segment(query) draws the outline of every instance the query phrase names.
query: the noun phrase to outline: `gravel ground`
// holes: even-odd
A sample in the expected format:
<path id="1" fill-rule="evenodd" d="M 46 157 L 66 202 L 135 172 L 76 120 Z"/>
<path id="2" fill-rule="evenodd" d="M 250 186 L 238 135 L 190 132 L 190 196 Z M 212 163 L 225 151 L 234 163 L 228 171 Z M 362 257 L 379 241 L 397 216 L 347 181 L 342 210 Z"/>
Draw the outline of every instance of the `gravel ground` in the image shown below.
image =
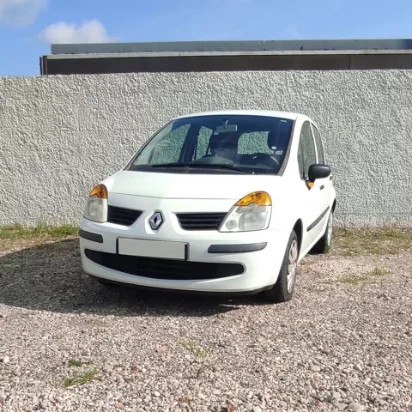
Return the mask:
<path id="1" fill-rule="evenodd" d="M 82 272 L 76 238 L 55 241 L 34 239 L 0 240 L 0 410 L 9 411 L 225 411 L 229 412 L 246 411 L 412 411 L 412 367 L 411 354 L 412 332 L 412 294 L 411 281 L 412 253 L 347 257 L 335 252 L 327 256 L 309 256 L 301 264 L 295 297 L 289 304 L 269 305 L 259 296 L 237 299 L 145 292 L 134 289 L 102 287 Z"/>

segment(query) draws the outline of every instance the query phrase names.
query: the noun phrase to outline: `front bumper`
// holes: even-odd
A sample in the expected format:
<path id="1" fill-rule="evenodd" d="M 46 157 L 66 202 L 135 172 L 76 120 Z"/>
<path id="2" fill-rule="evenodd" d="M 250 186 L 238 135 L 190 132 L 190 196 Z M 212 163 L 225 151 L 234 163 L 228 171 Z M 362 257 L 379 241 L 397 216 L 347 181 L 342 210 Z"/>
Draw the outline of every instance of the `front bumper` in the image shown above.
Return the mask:
<path id="1" fill-rule="evenodd" d="M 84 271 L 92 276 L 120 283 L 153 288 L 206 292 L 239 293 L 262 289 L 275 283 L 280 269 L 289 236 L 289 233 L 271 229 L 252 232 L 232 233 L 222 233 L 215 230 L 205 231 L 185 231 L 170 217 L 158 233 L 152 232 L 144 222 L 149 216 L 142 216 L 141 223 L 128 227 L 111 223 L 96 223 L 83 218 L 80 227 L 83 235 L 80 239 L 81 257 Z M 186 242 L 188 245 L 187 264 L 175 261 L 177 267 L 171 276 L 163 267 L 169 263 L 161 259 L 134 258 L 118 254 L 118 238 L 127 238 Z M 236 267 L 239 272 L 230 272 Z M 98 256 L 106 256 L 103 260 Z M 229 270 L 225 272 L 225 264 Z M 118 263 L 108 263 L 114 260 Z"/>

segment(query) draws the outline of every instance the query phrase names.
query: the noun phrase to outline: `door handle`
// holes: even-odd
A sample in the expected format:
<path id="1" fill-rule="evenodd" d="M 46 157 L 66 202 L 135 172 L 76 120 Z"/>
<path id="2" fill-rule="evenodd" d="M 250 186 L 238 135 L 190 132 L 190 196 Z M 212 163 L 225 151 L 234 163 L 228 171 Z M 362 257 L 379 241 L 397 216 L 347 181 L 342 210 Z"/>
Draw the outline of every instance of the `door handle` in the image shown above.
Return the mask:
<path id="1" fill-rule="evenodd" d="M 320 186 L 320 190 L 323 190 L 325 187 L 326 186 L 322 185 Z"/>

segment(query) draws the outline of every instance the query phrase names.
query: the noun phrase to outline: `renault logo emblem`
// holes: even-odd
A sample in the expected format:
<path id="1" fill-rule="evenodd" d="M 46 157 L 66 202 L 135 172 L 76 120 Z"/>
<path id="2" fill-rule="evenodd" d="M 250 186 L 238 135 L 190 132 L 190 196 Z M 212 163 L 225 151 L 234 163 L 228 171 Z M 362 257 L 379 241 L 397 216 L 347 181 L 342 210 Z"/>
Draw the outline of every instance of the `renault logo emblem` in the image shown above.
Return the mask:
<path id="1" fill-rule="evenodd" d="M 162 224 L 164 220 L 161 212 L 158 211 L 154 213 L 149 220 L 149 223 L 152 230 L 158 230 Z"/>

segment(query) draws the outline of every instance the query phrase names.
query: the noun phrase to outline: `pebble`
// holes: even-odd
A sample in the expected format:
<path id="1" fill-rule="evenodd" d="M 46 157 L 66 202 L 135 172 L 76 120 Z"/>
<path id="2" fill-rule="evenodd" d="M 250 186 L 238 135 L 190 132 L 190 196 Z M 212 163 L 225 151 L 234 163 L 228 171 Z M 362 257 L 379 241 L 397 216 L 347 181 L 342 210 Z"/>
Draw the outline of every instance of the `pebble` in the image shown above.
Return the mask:
<path id="1" fill-rule="evenodd" d="M 10 359 L 9 356 L 5 356 L 2 358 L 2 362 L 6 364 L 9 363 Z"/>
<path id="2" fill-rule="evenodd" d="M 321 370 L 321 368 L 319 366 L 315 365 L 311 365 L 310 369 L 311 369 L 312 372 L 320 372 Z"/>
<path id="3" fill-rule="evenodd" d="M 356 402 L 351 402 L 348 406 L 348 410 L 352 412 L 362 412 L 364 411 L 364 407 L 360 404 Z"/>
<path id="4" fill-rule="evenodd" d="M 262 409 L 258 406 L 254 406 L 252 410 L 252 412 L 262 412 Z"/>

